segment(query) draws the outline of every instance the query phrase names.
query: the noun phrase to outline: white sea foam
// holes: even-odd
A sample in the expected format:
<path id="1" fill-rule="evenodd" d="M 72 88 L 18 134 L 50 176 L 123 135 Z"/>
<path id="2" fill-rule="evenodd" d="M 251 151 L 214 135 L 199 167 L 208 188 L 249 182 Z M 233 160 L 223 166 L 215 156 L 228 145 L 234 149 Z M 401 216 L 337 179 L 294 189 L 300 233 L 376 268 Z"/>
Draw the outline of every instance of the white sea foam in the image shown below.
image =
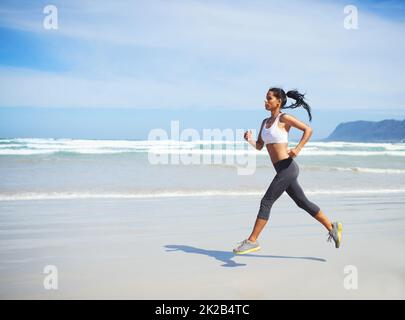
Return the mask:
<path id="1" fill-rule="evenodd" d="M 18 155 L 25 156 L 43 154 L 63 153 L 90 154 L 136 153 L 148 153 L 146 152 L 173 154 L 198 154 L 202 155 L 211 154 L 235 155 L 246 154 L 267 155 L 266 147 L 259 151 L 248 145 L 246 141 L 235 141 L 215 140 L 211 141 L 203 140 L 187 141 L 165 140 L 97 140 L 75 139 L 51 139 L 29 138 L 18 138 L 14 139 L 0 139 L 0 155 Z M 401 157 L 405 156 L 405 143 L 363 143 L 341 142 L 308 142 L 300 153 L 300 156 L 348 156 L 357 157 L 380 156 L 392 156 Z M 297 144 L 290 142 L 289 147 L 293 147 Z"/>
<path id="2" fill-rule="evenodd" d="M 263 196 L 263 190 L 209 190 L 196 190 L 192 191 L 186 190 L 173 190 L 171 191 L 141 192 L 130 192 L 110 193 L 106 192 L 102 193 L 92 192 L 29 192 L 10 194 L 0 193 L 0 201 L 15 201 L 38 200 L 64 200 L 87 199 L 136 199 L 159 198 L 203 197 L 232 196 Z M 365 195 L 371 195 L 392 194 L 405 193 L 405 189 L 367 189 L 327 190 L 323 189 L 321 190 L 307 190 L 304 192 L 308 195 Z"/>
<path id="3" fill-rule="evenodd" d="M 401 169 L 395 169 L 375 168 L 355 167 L 350 167 L 346 168 L 340 167 L 328 167 L 327 166 L 328 170 L 345 171 L 356 172 L 367 173 L 386 174 L 405 174 L 405 170 Z"/>

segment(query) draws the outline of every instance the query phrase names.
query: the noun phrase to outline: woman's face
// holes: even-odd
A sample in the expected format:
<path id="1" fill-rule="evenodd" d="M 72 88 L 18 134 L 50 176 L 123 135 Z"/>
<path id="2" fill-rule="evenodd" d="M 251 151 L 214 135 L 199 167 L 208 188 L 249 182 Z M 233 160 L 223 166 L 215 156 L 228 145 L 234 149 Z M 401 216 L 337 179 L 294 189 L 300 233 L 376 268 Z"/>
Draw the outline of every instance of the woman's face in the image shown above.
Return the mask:
<path id="1" fill-rule="evenodd" d="M 271 110 L 276 108 L 280 106 L 281 106 L 281 100 L 274 96 L 274 93 L 271 91 L 269 91 L 266 96 L 265 105 L 265 109 L 267 110 Z"/>

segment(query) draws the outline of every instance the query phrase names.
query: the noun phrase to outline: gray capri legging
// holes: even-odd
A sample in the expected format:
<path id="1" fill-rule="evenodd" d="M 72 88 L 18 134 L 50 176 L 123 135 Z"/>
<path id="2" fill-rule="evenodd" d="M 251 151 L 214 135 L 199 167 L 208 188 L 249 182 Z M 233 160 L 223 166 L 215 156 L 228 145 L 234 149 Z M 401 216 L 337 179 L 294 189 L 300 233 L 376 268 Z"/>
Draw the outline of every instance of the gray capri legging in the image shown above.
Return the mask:
<path id="1" fill-rule="evenodd" d="M 259 211 L 257 217 L 268 221 L 272 205 L 281 196 L 284 191 L 293 199 L 297 206 L 307 211 L 313 218 L 320 210 L 319 206 L 308 200 L 302 188 L 298 182 L 299 168 L 297 164 L 291 156 L 289 158 L 283 159 L 273 164 L 277 173 L 267 190 L 261 201 Z"/>

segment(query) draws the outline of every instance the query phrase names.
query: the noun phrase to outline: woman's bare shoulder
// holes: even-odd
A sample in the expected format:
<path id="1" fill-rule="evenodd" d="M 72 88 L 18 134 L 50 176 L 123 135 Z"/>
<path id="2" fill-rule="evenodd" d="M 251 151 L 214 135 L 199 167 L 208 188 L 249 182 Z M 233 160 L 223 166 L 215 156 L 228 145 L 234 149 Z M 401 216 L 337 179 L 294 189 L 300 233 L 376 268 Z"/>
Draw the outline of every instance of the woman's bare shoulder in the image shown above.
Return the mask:
<path id="1" fill-rule="evenodd" d="M 294 116 L 288 113 L 285 113 L 285 112 L 280 116 L 280 120 L 283 122 L 282 120 L 292 120 L 297 119 Z"/>

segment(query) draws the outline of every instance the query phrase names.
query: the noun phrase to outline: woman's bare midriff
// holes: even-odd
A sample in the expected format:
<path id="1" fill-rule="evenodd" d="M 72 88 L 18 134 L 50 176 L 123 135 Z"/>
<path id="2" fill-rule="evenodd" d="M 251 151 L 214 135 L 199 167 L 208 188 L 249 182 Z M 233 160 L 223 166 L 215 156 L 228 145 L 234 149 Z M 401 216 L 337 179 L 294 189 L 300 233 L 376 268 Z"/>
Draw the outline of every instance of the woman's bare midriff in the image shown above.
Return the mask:
<path id="1" fill-rule="evenodd" d="M 266 147 L 270 156 L 271 160 L 273 164 L 278 161 L 285 159 L 289 157 L 288 152 L 288 143 L 270 143 L 266 145 Z"/>

